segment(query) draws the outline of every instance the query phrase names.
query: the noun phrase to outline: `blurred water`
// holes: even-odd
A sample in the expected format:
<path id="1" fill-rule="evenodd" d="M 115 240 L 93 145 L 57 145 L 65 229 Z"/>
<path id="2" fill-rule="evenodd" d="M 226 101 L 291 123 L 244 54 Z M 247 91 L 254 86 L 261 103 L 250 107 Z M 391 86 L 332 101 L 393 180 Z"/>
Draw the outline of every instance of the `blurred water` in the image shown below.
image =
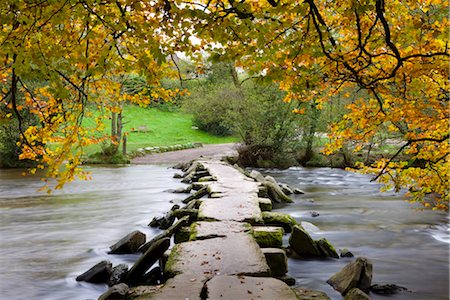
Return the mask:
<path id="1" fill-rule="evenodd" d="M 167 189 L 181 186 L 178 180 L 172 179 L 174 170 L 161 166 L 134 166 L 118 168 L 88 168 L 93 174 L 93 180 L 72 183 L 50 196 L 37 194 L 36 189 L 42 185 L 38 177 L 22 177 L 19 170 L 0 170 L 0 237 L 2 245 L 0 252 L 0 273 L 1 299 L 97 299 L 107 286 L 76 282 L 74 278 L 101 260 L 110 260 L 113 264 L 126 263 L 130 265 L 136 260 L 136 255 L 107 255 L 108 247 L 133 230 L 140 230 L 150 238 L 160 231 L 146 227 L 153 216 L 164 214 L 173 205 L 169 201 L 178 196 L 171 193 L 163 192 Z"/>
<path id="2" fill-rule="evenodd" d="M 126 167 L 96 167 L 88 168 L 93 174 L 93 180 L 85 182 L 75 182 L 50 196 L 35 193 L 41 185 L 39 177 L 20 177 L 21 170 L 0 170 L 0 238 L 2 245 L 0 252 L 0 275 L 1 299 L 95 299 L 108 288 L 104 285 L 75 282 L 75 277 L 101 260 L 110 260 L 115 265 L 121 263 L 131 264 L 137 259 L 136 255 L 107 255 L 108 247 L 133 230 L 140 230 L 150 238 L 160 232 L 146 226 L 153 216 L 165 214 L 173 204 L 168 202 L 174 198 L 183 199 L 185 195 L 168 193 L 164 190 L 183 186 L 178 180 L 172 179 L 174 171 L 164 166 L 145 166 Z M 448 216 L 444 213 L 415 210 L 398 195 L 378 193 L 378 185 L 368 182 L 368 177 L 340 170 L 292 168 L 287 170 L 263 170 L 278 180 L 303 189 L 307 194 L 295 196 L 295 203 L 278 207 L 278 211 L 289 213 L 299 221 L 314 223 L 319 228 L 312 233 L 315 238 L 325 237 L 338 248 L 348 248 L 357 256 L 365 256 L 374 262 L 374 283 L 393 283 L 407 287 L 413 293 L 404 293 L 389 297 L 389 299 L 448 299 L 449 245 Z M 289 259 L 289 274 L 296 277 L 298 285 L 325 291 L 334 299 L 343 298 L 324 282 L 352 259 L 300 260 Z M 311 217 L 311 211 L 319 212 L 319 217 Z M 373 299 L 384 299 L 387 297 L 372 295 Z"/>
<path id="3" fill-rule="evenodd" d="M 417 299 L 430 300 L 449 299 L 449 252 L 450 234 L 448 213 L 419 210 L 405 201 L 401 194 L 387 193 L 380 193 L 378 184 L 369 182 L 370 177 L 337 169 L 324 169 L 291 168 L 287 170 L 263 170 L 265 174 L 271 175 L 277 180 L 302 189 L 307 194 L 294 196 L 295 203 L 281 206 L 278 211 L 291 214 L 299 222 L 311 222 L 320 229 L 311 232 L 313 238 L 326 238 L 337 248 L 347 248 L 356 256 L 362 256 L 372 260 L 374 268 L 373 283 L 385 284 L 390 283 L 406 287 L 413 292 L 401 293 L 388 297 L 390 299 Z M 289 274 L 297 279 L 297 284 L 324 291 L 333 299 L 341 299 L 343 297 L 326 284 L 326 280 L 352 260 L 350 257 L 342 259 L 314 260 L 303 260 L 289 259 Z M 386 299 L 387 296 L 371 295 L 372 299 Z M 312 217 L 311 212 L 319 212 L 319 217 Z"/>

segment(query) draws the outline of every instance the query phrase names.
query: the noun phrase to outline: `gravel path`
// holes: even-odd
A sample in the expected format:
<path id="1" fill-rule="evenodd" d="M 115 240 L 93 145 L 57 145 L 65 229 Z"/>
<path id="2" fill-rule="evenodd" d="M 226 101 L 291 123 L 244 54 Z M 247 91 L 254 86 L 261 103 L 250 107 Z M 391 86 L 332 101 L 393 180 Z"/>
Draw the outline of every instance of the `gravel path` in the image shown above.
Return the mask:
<path id="1" fill-rule="evenodd" d="M 213 144 L 203 145 L 203 147 L 176 151 L 167 152 L 155 154 L 149 154 L 141 157 L 137 157 L 131 160 L 131 164 L 157 164 L 187 162 L 200 157 L 208 157 L 219 158 L 225 156 L 237 155 L 236 147 L 239 145 L 234 143 L 230 143 L 228 144 Z"/>

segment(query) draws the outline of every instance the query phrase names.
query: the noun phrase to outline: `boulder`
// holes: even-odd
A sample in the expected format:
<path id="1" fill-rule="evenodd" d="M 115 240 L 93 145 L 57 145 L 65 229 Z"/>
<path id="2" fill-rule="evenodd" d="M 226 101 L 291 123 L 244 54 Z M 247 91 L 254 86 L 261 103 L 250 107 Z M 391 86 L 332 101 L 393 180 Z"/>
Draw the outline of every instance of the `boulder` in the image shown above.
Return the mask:
<path id="1" fill-rule="evenodd" d="M 161 217 L 155 217 L 149 222 L 148 226 L 151 227 L 159 227 L 162 221 L 165 217 L 163 216 Z"/>
<path id="2" fill-rule="evenodd" d="M 108 283 L 109 286 L 113 286 L 123 282 L 125 279 L 128 272 L 128 266 L 125 264 L 118 264 L 120 265 L 115 266 L 112 270 Z"/>
<path id="3" fill-rule="evenodd" d="M 293 194 L 305 194 L 305 192 L 298 188 L 294 188 L 293 192 L 295 193 Z"/>
<path id="4" fill-rule="evenodd" d="M 163 218 L 162 219 L 159 226 L 159 229 L 163 229 L 163 230 L 167 229 L 171 226 L 172 226 L 175 220 L 175 216 L 169 213 L 168 215 Z"/>
<path id="5" fill-rule="evenodd" d="M 296 287 L 298 288 L 293 288 L 293 290 L 296 294 L 298 298 L 298 299 L 305 300 L 330 300 L 330 299 L 326 293 L 319 291 L 315 290 L 311 290 L 300 287 Z"/>
<path id="6" fill-rule="evenodd" d="M 364 292 L 369 292 L 371 286 L 372 274 L 372 263 L 367 259 L 359 256 L 356 260 L 348 264 L 340 271 L 332 276 L 332 277 L 326 281 L 336 290 L 340 292 L 344 296 L 353 288 L 358 288 Z"/>
<path id="7" fill-rule="evenodd" d="M 327 239 L 323 238 L 322 239 L 315 241 L 317 247 L 322 256 L 322 257 L 326 257 L 339 258 L 339 256 L 335 249 Z"/>
<path id="8" fill-rule="evenodd" d="M 205 176 L 200 178 L 199 177 L 198 182 L 202 183 L 205 182 L 217 181 L 217 179 L 215 177 L 211 176 Z"/>
<path id="9" fill-rule="evenodd" d="M 152 245 L 157 241 L 163 238 L 169 237 L 169 238 L 177 231 L 182 227 L 187 225 L 189 221 L 189 216 L 184 216 L 169 228 L 164 231 L 164 232 L 159 234 L 143 245 L 138 249 L 138 251 L 143 253 L 147 251 L 151 245 Z"/>
<path id="10" fill-rule="evenodd" d="M 126 295 L 128 294 L 129 288 L 126 284 L 122 283 L 115 285 L 110 288 L 97 299 L 100 300 L 116 300 L 127 299 Z"/>
<path id="11" fill-rule="evenodd" d="M 153 243 L 148 249 L 135 263 L 128 273 L 125 279 L 126 283 L 133 284 L 141 282 L 145 273 L 163 254 L 170 246 L 170 238 L 165 237 Z"/>
<path id="12" fill-rule="evenodd" d="M 146 235 L 143 233 L 139 231 L 133 231 L 121 239 L 116 243 L 114 245 L 110 246 L 110 249 L 109 254 L 129 254 L 137 252 L 137 251 L 141 245 L 143 245 L 146 241 Z"/>
<path id="13" fill-rule="evenodd" d="M 271 275 L 274 277 L 279 277 L 283 276 L 287 273 L 288 269 L 287 258 L 285 251 L 281 249 L 277 248 L 263 248 L 262 251 L 265 256 L 267 263 L 268 264 L 271 271 Z M 294 282 L 295 284 L 295 279 Z"/>
<path id="14" fill-rule="evenodd" d="M 286 184 L 279 184 L 279 186 L 283 192 L 287 195 L 290 195 L 294 193 L 292 189 Z"/>
<path id="15" fill-rule="evenodd" d="M 250 175 L 250 177 L 254 179 L 254 180 L 258 182 L 263 183 L 265 182 L 265 179 L 263 175 L 259 172 L 255 170 L 252 170 L 249 175 Z"/>
<path id="16" fill-rule="evenodd" d="M 404 287 L 396 285 L 397 284 L 375 284 L 370 287 L 370 291 L 376 294 L 385 295 L 390 295 L 395 294 L 399 292 L 406 291 L 408 291 L 408 289 Z"/>
<path id="17" fill-rule="evenodd" d="M 282 245 L 282 240 L 284 232 L 283 227 L 267 226 L 254 226 L 253 229 L 253 235 L 256 241 L 261 248 L 280 248 Z"/>
<path id="18" fill-rule="evenodd" d="M 289 275 L 286 274 L 282 276 L 277 276 L 276 278 L 282 281 L 288 285 L 289 286 L 294 286 L 296 283 L 296 279 L 293 277 Z"/>
<path id="19" fill-rule="evenodd" d="M 183 175 L 179 173 L 175 173 L 173 176 L 174 179 L 182 179 L 183 177 Z"/>
<path id="20" fill-rule="evenodd" d="M 285 202 L 288 203 L 292 203 L 293 201 L 291 198 L 286 195 L 278 185 L 277 183 L 269 182 L 271 181 L 267 181 L 263 184 L 266 186 L 268 193 L 269 198 L 274 202 L 279 203 Z"/>
<path id="21" fill-rule="evenodd" d="M 353 253 L 351 252 L 346 248 L 342 249 L 339 250 L 340 254 L 340 257 L 344 258 L 345 257 L 354 257 Z"/>
<path id="22" fill-rule="evenodd" d="M 294 218 L 287 214 L 285 214 L 277 212 L 262 212 L 262 216 L 264 221 L 264 224 L 269 225 L 282 226 L 285 231 L 285 232 L 289 233 L 292 231 L 292 227 L 297 224 L 297 223 Z"/>
<path id="23" fill-rule="evenodd" d="M 314 257 L 321 256 L 320 252 L 316 246 L 316 244 L 309 234 L 300 226 L 296 224 L 293 228 L 292 234 L 289 239 L 289 244 L 292 250 L 296 253 L 301 256 L 308 257 Z"/>
<path id="24" fill-rule="evenodd" d="M 112 263 L 108 261 L 102 261 L 95 265 L 87 271 L 80 275 L 76 277 L 76 281 L 83 281 L 93 283 L 107 283 L 110 277 L 112 270 Z"/>
<path id="25" fill-rule="evenodd" d="M 359 289 L 357 288 L 353 288 L 345 295 L 344 300 L 371 300 L 371 298 L 365 293 Z"/>
<path id="26" fill-rule="evenodd" d="M 190 201 L 195 199 L 199 199 L 208 194 L 209 194 L 208 188 L 206 185 L 199 190 L 182 201 L 182 202 L 186 204 L 190 202 Z"/>
<path id="27" fill-rule="evenodd" d="M 262 212 L 263 211 L 271 211 L 272 209 L 272 201 L 268 198 L 258 198 L 259 206 Z"/>

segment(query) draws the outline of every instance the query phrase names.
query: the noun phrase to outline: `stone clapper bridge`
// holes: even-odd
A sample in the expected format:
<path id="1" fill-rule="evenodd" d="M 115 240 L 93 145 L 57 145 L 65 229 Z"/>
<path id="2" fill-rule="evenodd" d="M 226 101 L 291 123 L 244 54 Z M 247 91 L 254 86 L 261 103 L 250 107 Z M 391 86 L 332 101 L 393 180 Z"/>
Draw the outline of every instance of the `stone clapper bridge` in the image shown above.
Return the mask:
<path id="1" fill-rule="evenodd" d="M 262 210 L 271 210 L 271 200 L 259 196 L 275 194 L 255 179 L 245 175 L 245 171 L 218 160 L 196 160 L 187 168 L 182 181 L 190 184 L 198 191 L 182 202 L 187 203 L 185 208 L 177 210 L 185 216 L 177 215 L 178 221 L 162 234 L 141 246 L 140 251 L 145 253 L 129 271 L 124 282 L 133 287 L 122 293 L 118 287 L 113 287 L 98 299 L 113 299 L 120 294 L 126 299 L 259 299 L 281 300 L 301 299 L 303 290 L 291 288 L 284 282 L 292 278 L 285 276 L 287 272 L 287 256 L 282 248 L 282 236 L 285 231 L 290 232 L 296 223 L 290 216 L 282 215 L 289 220 L 277 224 L 272 218 L 278 213 L 262 212 Z M 163 285 L 155 286 L 140 285 L 132 279 L 141 277 L 153 263 L 160 255 L 165 277 L 169 278 Z M 316 299 L 330 299 L 321 292 L 312 291 Z M 169 250 L 171 234 L 175 234 L 175 245 Z M 209 198 L 197 199 L 208 194 Z M 196 215 L 192 218 L 191 211 L 195 211 Z"/>

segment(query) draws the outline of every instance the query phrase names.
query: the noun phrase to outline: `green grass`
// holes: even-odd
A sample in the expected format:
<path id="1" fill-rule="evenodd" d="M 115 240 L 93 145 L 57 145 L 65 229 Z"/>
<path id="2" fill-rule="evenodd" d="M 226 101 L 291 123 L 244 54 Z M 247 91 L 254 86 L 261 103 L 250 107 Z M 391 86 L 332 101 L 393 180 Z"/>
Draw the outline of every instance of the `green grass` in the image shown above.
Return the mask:
<path id="1" fill-rule="evenodd" d="M 172 112 L 164 111 L 154 108 L 144 108 L 133 105 L 126 105 L 124 108 L 123 117 L 124 127 L 123 132 L 128 133 L 127 140 L 127 151 L 133 151 L 139 148 L 158 146 L 167 146 L 195 142 L 199 142 L 205 144 L 215 144 L 237 142 L 239 138 L 235 136 L 223 137 L 214 136 L 200 130 L 192 128 L 192 115 L 181 112 Z M 89 154 L 100 151 L 100 145 L 91 145 L 84 150 Z M 93 118 L 89 118 L 84 121 L 85 126 L 93 127 L 94 123 Z M 106 122 L 105 127 L 105 132 L 110 132 L 110 122 Z M 139 127 L 145 127 L 146 130 L 139 131 Z"/>

